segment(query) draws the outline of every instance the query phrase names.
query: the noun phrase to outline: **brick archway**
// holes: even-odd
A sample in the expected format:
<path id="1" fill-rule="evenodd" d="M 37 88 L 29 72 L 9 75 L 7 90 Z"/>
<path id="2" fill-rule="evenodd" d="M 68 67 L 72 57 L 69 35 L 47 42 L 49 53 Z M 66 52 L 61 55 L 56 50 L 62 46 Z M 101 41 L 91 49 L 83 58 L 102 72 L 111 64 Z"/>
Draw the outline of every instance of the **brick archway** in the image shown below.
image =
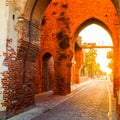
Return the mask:
<path id="1" fill-rule="evenodd" d="M 119 56 L 119 52 L 117 51 L 115 46 L 116 46 L 114 38 L 112 32 L 106 24 L 99 20 L 95 18 L 91 18 L 87 20 L 82 23 L 78 28 L 75 33 L 75 39 L 78 35 L 83 29 L 91 24 L 95 24 L 100 26 L 107 31 L 110 36 L 112 40 L 113 44 L 114 48 L 113 46 L 114 55 L 113 62 L 114 60 L 113 74 L 113 79 L 114 89 L 114 93 L 118 91 L 119 85 L 118 86 L 119 80 L 118 78 L 119 74 L 118 72 L 119 70 L 118 66 L 116 66 L 119 62 L 118 57 L 116 59 L 116 55 L 117 56 Z"/>
<path id="2" fill-rule="evenodd" d="M 77 43 L 77 38 L 79 43 L 81 40 L 79 39 L 81 39 L 78 34 L 85 28 L 90 25 L 93 24 L 99 25 L 100 26 L 107 31 L 111 38 L 114 38 L 112 36 L 112 32 L 111 31 L 107 25 L 104 25 L 106 24 L 101 21 L 93 17 L 94 18 L 90 18 L 86 20 L 79 26 L 78 27 L 76 30 L 74 37 L 75 43 Z M 74 83 L 79 83 L 80 82 L 79 69 L 82 67 L 83 63 L 82 65 L 83 61 L 79 61 L 84 58 L 82 58 L 83 54 L 82 56 L 83 52 L 82 54 L 82 48 L 78 48 L 80 49 L 78 53 L 78 49 L 77 52 L 75 49 L 75 54 L 74 58 L 76 63 L 75 67 L 76 65 L 76 67 L 74 71 L 72 76 L 76 76 L 74 77 L 76 78 L 72 77 L 74 78 L 72 79 L 76 79 L 72 81 L 78 81 Z M 74 64 L 73 67 L 74 69 Z M 74 74 L 75 72 L 75 75 Z"/>
<path id="3" fill-rule="evenodd" d="M 25 7 L 23 9 L 23 13 L 20 15 L 18 20 L 19 34 L 18 43 L 19 41 L 18 48 L 18 58 L 23 59 L 27 59 L 24 61 L 29 60 L 27 61 L 32 61 L 32 62 L 36 61 L 37 57 L 39 53 L 40 45 L 40 28 L 43 17 L 43 15 L 45 11 L 51 0 L 35 0 L 31 1 L 27 0 L 25 4 Z"/>
<path id="4" fill-rule="evenodd" d="M 45 24 L 41 26 L 40 30 L 41 36 L 40 35 L 41 41 L 41 49 L 43 48 L 45 49 L 48 43 L 50 48 L 51 47 L 56 50 L 55 59 L 55 71 L 56 89 L 54 92 L 58 94 L 66 94 L 70 92 L 70 84 L 73 78 L 68 76 L 72 76 L 71 72 L 74 61 L 74 42 L 76 38 L 77 32 L 84 27 L 92 22 L 96 23 L 106 29 L 109 33 L 113 40 L 114 50 L 114 59 L 115 63 L 114 67 L 114 85 L 117 92 L 118 88 L 118 84 L 117 86 L 118 80 L 118 72 L 119 70 L 118 65 L 119 61 L 118 60 L 119 56 L 118 51 L 119 46 L 118 41 L 119 41 L 118 36 L 119 27 L 117 26 L 119 25 L 117 12 L 115 7 L 111 0 L 106 0 L 102 1 L 96 0 L 98 1 L 93 1 L 93 3 L 91 6 L 91 1 L 79 1 L 74 2 L 71 0 L 68 2 L 64 0 L 60 0 L 59 2 L 55 0 L 51 2 L 46 11 L 44 17 Z M 59 80 L 58 77 L 62 79 L 61 80 L 64 84 L 58 83 Z M 58 84 L 59 84 L 63 87 L 61 89 L 57 88 Z M 64 56 L 65 57 L 60 60 L 60 56 Z M 64 70 L 64 73 L 60 71 Z M 58 71 L 57 67 L 58 68 L 60 69 Z"/>
<path id="5" fill-rule="evenodd" d="M 37 57 L 39 56 L 40 46 L 40 25 L 43 18 L 44 11 L 45 11 L 51 0 L 23 0 L 19 1 L 15 1 L 13 3 L 16 2 L 15 7 L 17 6 L 18 8 L 14 8 L 12 3 L 10 5 L 13 7 L 15 11 L 17 11 L 17 15 L 10 14 L 11 17 L 12 15 L 17 18 L 17 22 L 15 23 L 17 30 L 16 28 L 17 34 L 16 43 L 12 43 L 17 47 L 16 52 L 11 46 L 12 42 L 13 42 L 11 38 L 6 41 L 8 42 L 6 46 L 7 52 L 9 53 L 5 59 L 3 64 L 8 67 L 8 71 L 5 71 L 3 77 L 4 75 L 3 81 L 4 93 L 3 100 L 1 104 L 2 107 L 3 105 L 5 112 L 4 110 L 5 115 L 4 118 L 7 118 L 19 113 L 25 111 L 26 108 L 30 108 L 34 106 L 35 104 L 34 98 L 35 94 L 34 84 L 36 73 L 36 65 Z M 5 80 L 7 80 L 7 85 L 5 81 Z M 4 116 L 0 115 L 0 118 Z"/>
<path id="6" fill-rule="evenodd" d="M 7 117 L 17 114 L 22 111 L 24 111 L 24 108 L 34 105 L 34 84 L 36 72 L 36 62 L 37 58 L 41 59 L 40 56 L 43 51 L 50 52 L 54 57 L 55 69 L 55 73 L 54 94 L 67 94 L 71 92 L 70 86 L 71 84 L 71 72 L 73 63 L 75 35 L 78 28 L 80 26 L 87 20 L 92 18 L 96 18 L 107 26 L 111 32 L 112 37 L 113 39 L 115 55 L 114 58 L 116 62 L 116 67 L 115 65 L 116 70 L 115 74 L 114 81 L 115 86 L 117 86 L 115 91 L 119 90 L 117 85 L 118 81 L 118 60 L 119 56 L 118 55 L 119 42 L 118 35 L 119 37 L 118 30 L 119 23 L 118 20 L 118 15 L 114 5 L 111 0 L 106 0 L 102 1 L 98 0 L 94 1 L 82 1 L 84 0 L 79 1 L 69 0 L 70 1 L 62 0 L 27 0 L 23 0 L 25 5 L 24 9 L 23 7 L 19 16 L 18 21 L 18 25 L 17 53 L 12 56 L 7 56 L 11 59 L 7 61 L 8 71 L 4 75 L 4 79 L 9 81 L 10 85 L 4 83 L 4 101 L 3 106 L 5 106 L 7 113 Z M 9 96 L 6 101 L 6 95 Z M 16 75 L 16 70 L 19 71 Z M 52 49 L 51 52 L 48 49 Z M 17 56 L 16 59 L 13 57 Z M 37 65 L 39 66 L 41 64 L 41 63 Z M 44 14 L 44 19 L 43 16 Z M 10 42 L 12 41 L 7 41 Z M 43 17 L 43 21 L 42 20 Z M 39 54 L 40 51 L 40 55 Z"/>
<path id="7" fill-rule="evenodd" d="M 108 34 L 112 37 L 110 38 L 114 38 L 112 36 L 112 32 L 109 27 L 110 26 L 107 26 L 104 22 L 99 19 L 92 17 L 90 18 L 89 18 L 86 20 L 81 24 L 79 24 L 81 25 L 77 27 L 79 28 L 77 28 L 75 33 L 75 37 L 78 36 L 79 33 L 86 27 L 92 24 L 95 24 L 100 26 L 108 32 Z"/>

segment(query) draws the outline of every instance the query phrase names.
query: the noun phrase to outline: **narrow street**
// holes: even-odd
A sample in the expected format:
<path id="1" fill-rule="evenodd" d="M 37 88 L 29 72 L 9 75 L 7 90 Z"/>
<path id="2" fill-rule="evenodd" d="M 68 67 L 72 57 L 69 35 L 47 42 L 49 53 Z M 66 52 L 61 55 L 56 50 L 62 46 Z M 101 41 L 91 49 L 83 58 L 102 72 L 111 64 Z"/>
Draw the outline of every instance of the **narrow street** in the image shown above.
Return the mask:
<path id="1" fill-rule="evenodd" d="M 44 112 L 40 115 L 33 119 L 34 120 L 117 120 L 115 112 L 115 109 L 114 100 L 112 96 L 112 85 L 109 81 L 99 80 L 91 80 L 81 85 L 69 95 L 68 94 L 68 99 L 67 99 L 54 107 L 51 109 L 49 109 Z"/>

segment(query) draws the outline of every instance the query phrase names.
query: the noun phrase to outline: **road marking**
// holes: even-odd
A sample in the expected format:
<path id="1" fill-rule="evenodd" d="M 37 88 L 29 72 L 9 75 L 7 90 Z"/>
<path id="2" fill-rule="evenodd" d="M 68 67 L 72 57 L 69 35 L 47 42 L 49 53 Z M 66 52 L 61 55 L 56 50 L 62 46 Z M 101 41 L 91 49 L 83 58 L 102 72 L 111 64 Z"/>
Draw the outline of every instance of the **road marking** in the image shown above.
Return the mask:
<path id="1" fill-rule="evenodd" d="M 110 89 L 107 83 L 107 82 L 106 80 L 106 84 L 108 92 L 108 98 L 109 106 L 109 110 L 108 114 L 109 120 L 112 120 L 112 99 Z"/>

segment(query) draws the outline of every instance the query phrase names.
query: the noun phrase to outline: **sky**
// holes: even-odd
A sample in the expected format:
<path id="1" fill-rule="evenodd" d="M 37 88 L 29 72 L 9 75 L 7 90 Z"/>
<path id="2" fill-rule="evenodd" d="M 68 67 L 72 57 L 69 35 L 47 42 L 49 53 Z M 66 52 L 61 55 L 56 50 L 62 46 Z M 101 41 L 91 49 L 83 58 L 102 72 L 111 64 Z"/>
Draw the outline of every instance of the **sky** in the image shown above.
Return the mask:
<path id="1" fill-rule="evenodd" d="M 79 35 L 80 36 L 82 37 L 82 43 L 94 43 L 92 42 L 96 43 L 96 45 L 102 46 L 107 45 L 105 46 L 109 45 L 111 46 L 113 45 L 112 40 L 110 36 L 107 31 L 103 28 L 96 24 L 92 24 L 88 26 L 81 31 Z M 110 60 L 106 58 L 107 53 L 110 49 L 111 48 L 107 49 L 109 48 L 103 49 L 104 48 L 100 49 L 97 49 L 97 55 L 96 62 L 100 64 L 101 70 L 105 71 L 105 72 L 109 73 L 112 71 L 107 67 L 109 62 L 110 62 Z"/>

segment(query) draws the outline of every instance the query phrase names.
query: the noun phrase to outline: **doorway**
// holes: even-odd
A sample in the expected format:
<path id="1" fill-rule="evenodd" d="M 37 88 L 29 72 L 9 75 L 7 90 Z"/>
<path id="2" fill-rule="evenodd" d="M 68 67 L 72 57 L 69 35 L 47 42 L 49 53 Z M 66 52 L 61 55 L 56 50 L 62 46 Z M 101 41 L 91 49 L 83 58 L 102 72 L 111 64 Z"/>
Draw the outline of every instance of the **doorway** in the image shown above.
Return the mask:
<path id="1" fill-rule="evenodd" d="M 112 38 L 108 32 L 102 27 L 101 26 L 94 23 L 93 23 L 87 26 L 80 32 L 78 36 L 81 38 L 80 41 L 81 45 L 84 55 L 84 62 L 83 66 L 81 70 L 81 75 L 86 76 L 92 78 L 99 78 L 109 76 L 109 78 L 113 78 L 113 54 L 110 53 L 113 53 L 113 47 Z"/>
<path id="2" fill-rule="evenodd" d="M 53 56 L 49 53 L 45 53 L 43 56 L 42 62 L 43 60 L 42 69 L 42 91 L 45 92 L 49 91 L 53 89 L 53 85 L 54 73 L 54 61 Z"/>

